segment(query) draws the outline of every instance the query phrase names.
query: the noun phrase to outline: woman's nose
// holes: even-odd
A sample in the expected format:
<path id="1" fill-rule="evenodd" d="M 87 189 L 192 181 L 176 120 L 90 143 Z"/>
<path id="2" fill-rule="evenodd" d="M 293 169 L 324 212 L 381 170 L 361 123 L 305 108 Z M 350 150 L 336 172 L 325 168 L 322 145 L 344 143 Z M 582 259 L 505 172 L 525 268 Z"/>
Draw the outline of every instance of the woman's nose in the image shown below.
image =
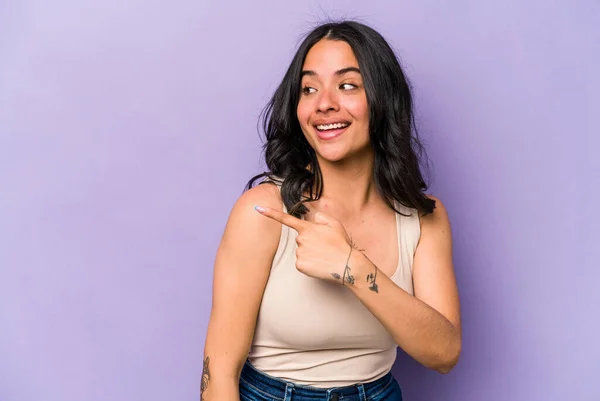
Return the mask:
<path id="1" fill-rule="evenodd" d="M 321 90 L 317 105 L 317 111 L 322 112 L 333 111 L 337 110 L 339 106 L 338 103 L 337 94 L 329 90 Z"/>

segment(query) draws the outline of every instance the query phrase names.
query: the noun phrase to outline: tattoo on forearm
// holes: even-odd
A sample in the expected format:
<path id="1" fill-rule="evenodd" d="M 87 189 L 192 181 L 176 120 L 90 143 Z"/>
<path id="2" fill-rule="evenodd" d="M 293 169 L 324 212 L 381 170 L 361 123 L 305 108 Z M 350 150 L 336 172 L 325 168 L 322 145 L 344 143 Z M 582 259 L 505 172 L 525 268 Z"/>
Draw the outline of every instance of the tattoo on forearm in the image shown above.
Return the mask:
<path id="1" fill-rule="evenodd" d="M 349 284 L 354 285 L 355 280 L 353 275 L 352 277 L 351 272 L 351 270 L 349 266 L 349 263 L 352 252 L 354 249 L 358 249 L 351 236 L 350 234 L 350 245 L 351 247 L 345 267 L 342 280 L 342 285 L 345 285 L 344 282 L 348 282 Z"/>
<path id="2" fill-rule="evenodd" d="M 345 285 L 345 282 L 349 282 L 348 283 L 353 285 L 355 283 L 355 279 L 353 275 L 351 275 L 351 271 L 350 267 L 346 264 L 343 275 L 344 274 L 343 278 L 337 273 L 331 273 L 332 277 L 336 279 L 342 279 L 342 284 Z"/>
<path id="3" fill-rule="evenodd" d="M 344 268 L 344 272 L 342 277 L 339 273 L 331 273 L 332 277 L 337 280 L 342 280 L 342 285 L 346 285 L 346 282 L 350 284 L 354 285 L 354 277 L 351 273 L 350 265 L 349 267 L 348 263 L 350 262 L 350 256 L 352 255 L 352 251 L 355 249 L 360 252 L 363 252 L 363 250 L 358 248 L 352 239 L 352 235 L 349 235 L 350 239 L 350 252 L 348 255 L 348 259 Z"/>
<path id="4" fill-rule="evenodd" d="M 344 278 L 343 276 L 342 284 L 344 284 L 344 282 L 348 282 L 350 284 L 354 285 L 355 281 L 354 275 L 353 277 L 351 274 L 351 269 L 347 263 L 344 270 Z"/>
<path id="5" fill-rule="evenodd" d="M 332 277 L 337 280 L 341 279 L 344 286 L 347 281 L 350 284 L 354 285 L 355 281 L 354 277 L 351 273 L 351 269 L 349 266 L 349 262 L 352 250 L 356 250 L 362 252 L 364 250 L 359 249 L 356 245 L 352 239 L 351 235 L 349 235 L 350 239 L 350 244 L 351 248 L 350 253 L 343 272 L 343 277 L 338 273 L 334 273 L 336 272 L 331 273 Z"/>
<path id="6" fill-rule="evenodd" d="M 371 273 L 367 275 L 367 282 L 371 284 L 369 288 L 370 290 L 375 292 L 378 293 L 378 286 L 376 282 L 377 272 L 377 267 L 375 267 L 375 269 L 374 273 Z"/>
<path id="7" fill-rule="evenodd" d="M 201 382 L 201 394 L 200 392 L 201 398 L 200 396 L 201 401 L 205 401 L 203 395 L 207 388 L 209 383 L 210 378 L 209 365 L 210 358 L 206 357 L 203 364 L 203 368 Z"/>

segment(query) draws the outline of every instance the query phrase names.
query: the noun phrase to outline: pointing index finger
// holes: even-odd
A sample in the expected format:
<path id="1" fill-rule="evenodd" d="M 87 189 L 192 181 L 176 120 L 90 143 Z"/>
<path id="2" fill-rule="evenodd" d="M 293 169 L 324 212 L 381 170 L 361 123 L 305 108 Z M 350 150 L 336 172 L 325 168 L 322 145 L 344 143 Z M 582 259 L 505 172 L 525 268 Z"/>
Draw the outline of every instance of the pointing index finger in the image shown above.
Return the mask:
<path id="1" fill-rule="evenodd" d="M 294 229 L 299 232 L 303 228 L 306 226 L 306 222 L 289 214 L 267 207 L 255 206 L 255 210 L 265 216 L 277 221 L 282 224 Z"/>

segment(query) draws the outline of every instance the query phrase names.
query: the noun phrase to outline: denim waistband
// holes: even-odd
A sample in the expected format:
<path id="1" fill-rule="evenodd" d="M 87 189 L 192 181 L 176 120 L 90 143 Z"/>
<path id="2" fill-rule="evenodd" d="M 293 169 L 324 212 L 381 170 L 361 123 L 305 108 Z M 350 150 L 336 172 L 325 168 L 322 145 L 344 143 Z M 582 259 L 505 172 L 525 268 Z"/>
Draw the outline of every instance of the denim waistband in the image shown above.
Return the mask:
<path id="1" fill-rule="evenodd" d="M 390 372 L 375 381 L 340 387 L 326 388 L 321 388 L 297 384 L 276 378 L 258 370 L 246 361 L 241 373 L 241 380 L 267 396 L 277 399 L 284 400 L 289 400 L 292 394 L 297 397 L 304 398 L 311 398 L 317 400 L 332 400 L 341 399 L 351 396 L 359 396 L 361 400 L 378 393 L 387 387 L 394 378 Z"/>

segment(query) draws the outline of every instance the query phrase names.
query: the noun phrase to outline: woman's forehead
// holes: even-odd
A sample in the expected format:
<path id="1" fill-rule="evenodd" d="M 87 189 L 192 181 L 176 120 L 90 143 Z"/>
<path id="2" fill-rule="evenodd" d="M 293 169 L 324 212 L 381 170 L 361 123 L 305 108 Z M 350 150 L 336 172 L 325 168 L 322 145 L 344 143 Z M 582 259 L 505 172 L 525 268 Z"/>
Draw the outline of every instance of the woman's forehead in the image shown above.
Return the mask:
<path id="1" fill-rule="evenodd" d="M 354 67 L 358 68 L 358 62 L 351 47 L 347 42 L 341 41 L 328 40 L 324 39 L 316 43 L 308 52 L 303 67 L 303 71 L 311 71 L 318 75 L 331 75 L 340 70 L 350 67 Z"/>

